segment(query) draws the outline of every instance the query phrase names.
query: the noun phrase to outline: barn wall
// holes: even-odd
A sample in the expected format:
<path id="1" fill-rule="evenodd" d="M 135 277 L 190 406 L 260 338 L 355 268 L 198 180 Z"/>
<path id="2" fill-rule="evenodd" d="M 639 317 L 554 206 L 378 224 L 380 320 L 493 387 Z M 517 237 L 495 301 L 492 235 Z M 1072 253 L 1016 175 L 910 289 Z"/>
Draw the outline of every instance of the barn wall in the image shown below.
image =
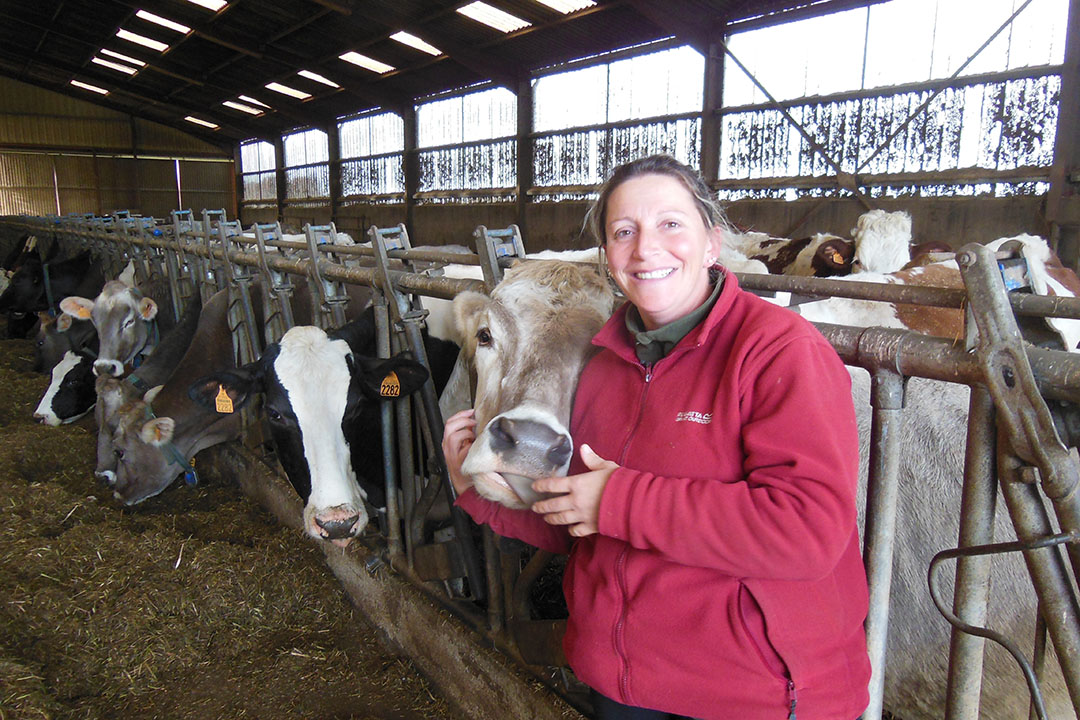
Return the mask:
<path id="1" fill-rule="evenodd" d="M 234 214 L 235 199 L 231 153 L 175 129 L 0 76 L 0 214 L 28 213 L 38 215 L 56 214 L 59 197 L 59 214 L 82 213 L 104 214 L 123 208 L 142 215 L 166 216 L 177 207 L 177 187 L 174 157 L 223 159 L 229 162 L 181 161 L 181 188 L 186 206 L 199 211 L 204 207 L 227 208 Z M 140 155 L 156 155 L 160 158 L 130 157 Z"/>

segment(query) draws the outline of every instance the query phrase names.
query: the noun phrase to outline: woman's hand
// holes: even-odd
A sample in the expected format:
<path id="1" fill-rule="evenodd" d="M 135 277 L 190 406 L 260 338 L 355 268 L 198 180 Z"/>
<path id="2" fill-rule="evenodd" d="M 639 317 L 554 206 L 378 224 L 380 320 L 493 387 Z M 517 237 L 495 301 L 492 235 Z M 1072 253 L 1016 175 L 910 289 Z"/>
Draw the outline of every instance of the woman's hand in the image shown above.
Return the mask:
<path id="1" fill-rule="evenodd" d="M 445 424 L 442 442 L 442 448 L 446 462 L 448 473 L 455 490 L 459 496 L 473 485 L 471 476 L 461 473 L 461 467 L 468 452 L 476 437 L 475 433 L 476 421 L 473 409 L 467 409 L 451 416 Z"/>
<path id="2" fill-rule="evenodd" d="M 600 500 L 608 479 L 619 466 L 614 462 L 602 459 L 587 444 L 580 447 L 581 458 L 590 471 L 575 476 L 543 478 L 532 482 L 532 489 L 538 492 L 559 494 L 559 496 L 533 503 L 532 510 L 543 515 L 546 522 L 557 525 L 569 525 L 568 533 L 577 538 L 597 533 Z"/>

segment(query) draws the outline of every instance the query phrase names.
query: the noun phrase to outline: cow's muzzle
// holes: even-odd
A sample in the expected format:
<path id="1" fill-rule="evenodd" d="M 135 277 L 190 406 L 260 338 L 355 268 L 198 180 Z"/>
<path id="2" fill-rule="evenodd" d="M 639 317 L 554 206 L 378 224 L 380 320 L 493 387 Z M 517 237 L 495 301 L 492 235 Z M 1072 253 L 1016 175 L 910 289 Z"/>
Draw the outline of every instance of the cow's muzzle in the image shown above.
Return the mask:
<path id="1" fill-rule="evenodd" d="M 95 376 L 104 377 L 119 377 L 123 374 L 124 368 L 123 364 L 116 360 L 107 360 L 99 359 L 94 362 L 93 371 Z"/>
<path id="2" fill-rule="evenodd" d="M 548 425 L 530 420 L 501 417 L 490 423 L 489 432 L 491 449 L 498 455 L 511 454 L 520 458 L 527 458 L 530 466 L 549 469 L 551 474 L 566 464 L 572 451 L 572 441 L 568 436 L 557 431 Z"/>

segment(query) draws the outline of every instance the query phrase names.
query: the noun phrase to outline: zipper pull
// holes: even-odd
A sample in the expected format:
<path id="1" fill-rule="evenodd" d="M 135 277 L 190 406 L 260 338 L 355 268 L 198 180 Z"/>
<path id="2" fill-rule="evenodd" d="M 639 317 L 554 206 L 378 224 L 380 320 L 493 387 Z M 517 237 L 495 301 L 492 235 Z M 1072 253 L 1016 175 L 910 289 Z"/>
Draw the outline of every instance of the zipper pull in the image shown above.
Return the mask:
<path id="1" fill-rule="evenodd" d="M 654 365 L 650 364 L 645 366 L 646 374 L 644 380 L 645 383 L 649 383 L 651 379 L 652 375 L 652 369 Z"/>
<path id="2" fill-rule="evenodd" d="M 789 714 L 786 720 L 796 720 L 796 714 L 795 710 L 797 703 L 797 698 L 795 685 L 793 681 L 789 679 L 787 684 L 788 696 L 790 702 L 789 707 Z"/>

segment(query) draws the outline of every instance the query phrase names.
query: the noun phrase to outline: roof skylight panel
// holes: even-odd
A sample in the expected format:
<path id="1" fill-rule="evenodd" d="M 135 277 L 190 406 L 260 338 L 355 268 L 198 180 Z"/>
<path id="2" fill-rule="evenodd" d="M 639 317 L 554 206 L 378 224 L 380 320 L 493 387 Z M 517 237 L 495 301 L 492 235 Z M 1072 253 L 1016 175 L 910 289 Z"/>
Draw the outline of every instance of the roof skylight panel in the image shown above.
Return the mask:
<path id="1" fill-rule="evenodd" d="M 110 91 L 98 86 L 72 79 L 68 82 L 73 86 L 103 95 L 108 95 Z"/>
<path id="2" fill-rule="evenodd" d="M 269 82 L 264 87 L 273 91 L 296 98 L 296 99 L 305 100 L 312 97 L 312 94 L 275 82 Z"/>
<path id="3" fill-rule="evenodd" d="M 135 43 L 159 52 L 164 52 L 169 46 L 165 43 L 160 42 L 136 33 L 121 28 L 117 30 L 116 36 L 129 42 Z"/>
<path id="4" fill-rule="evenodd" d="M 354 51 L 349 51 L 339 56 L 340 59 L 377 73 L 382 74 L 395 70 L 394 66 L 384 63 Z"/>
<path id="5" fill-rule="evenodd" d="M 329 79 L 322 75 L 306 70 L 298 70 L 298 75 L 308 79 L 328 86 L 334 88 L 340 88 L 341 86 L 337 83 Z"/>
<path id="6" fill-rule="evenodd" d="M 187 0 L 188 2 L 216 12 L 219 11 L 228 4 L 226 0 Z"/>
<path id="7" fill-rule="evenodd" d="M 92 57 L 91 62 L 113 70 L 115 70 L 129 75 L 133 75 L 138 72 L 138 70 L 129 66 L 107 60 L 100 57 Z"/>
<path id="8" fill-rule="evenodd" d="M 190 27 L 147 11 L 139 9 L 136 13 L 136 17 L 148 21 L 177 32 L 184 34 L 191 32 Z"/>
<path id="9" fill-rule="evenodd" d="M 120 60 L 130 65 L 134 65 L 138 67 L 145 67 L 148 63 L 132 57 L 103 47 L 100 51 L 101 54 Z"/>
<path id="10" fill-rule="evenodd" d="M 219 129 L 219 125 L 190 115 L 183 117 L 186 121 L 215 130 Z"/>
<path id="11" fill-rule="evenodd" d="M 264 110 L 233 101 L 224 101 L 222 104 L 227 107 L 256 116 L 264 114 Z"/>
<path id="12" fill-rule="evenodd" d="M 390 36 L 390 38 L 400 43 L 434 56 L 438 56 L 443 54 L 440 49 L 409 33 L 404 31 L 400 31 Z"/>
<path id="13" fill-rule="evenodd" d="M 267 109 L 272 109 L 270 106 L 256 99 L 249 96 L 243 95 L 239 95 L 238 99 L 246 103 Z"/>
<path id="14" fill-rule="evenodd" d="M 593 7 L 597 4 L 592 0 L 537 0 L 535 1 L 565 15 L 582 10 L 589 7 Z"/>
<path id="15" fill-rule="evenodd" d="M 480 0 L 476 1 L 457 9 L 456 12 L 504 33 L 510 33 L 531 26 L 532 23 L 490 5 Z"/>

